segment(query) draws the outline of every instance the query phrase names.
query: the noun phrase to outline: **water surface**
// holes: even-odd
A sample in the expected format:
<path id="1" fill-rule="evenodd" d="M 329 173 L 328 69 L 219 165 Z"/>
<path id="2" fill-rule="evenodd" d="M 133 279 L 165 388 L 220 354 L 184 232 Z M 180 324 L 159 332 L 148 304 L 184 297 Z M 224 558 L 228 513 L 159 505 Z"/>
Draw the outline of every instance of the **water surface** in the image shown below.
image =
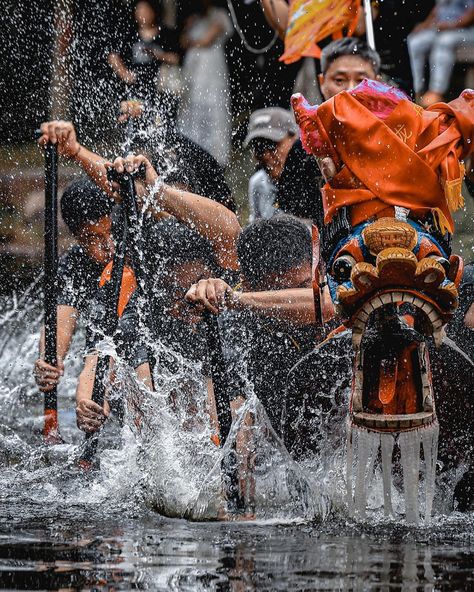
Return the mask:
<path id="1" fill-rule="evenodd" d="M 474 514 L 453 513 L 438 499 L 432 524 L 425 528 L 408 527 L 400 520 L 386 520 L 380 512 L 369 513 L 365 525 L 353 523 L 336 503 L 329 504 L 322 513 L 318 490 L 311 490 L 315 505 L 293 504 L 283 484 L 276 496 L 268 496 L 269 489 L 290 476 L 305 481 L 267 432 L 260 446 L 266 449 L 259 472 L 261 504 L 257 515 L 264 518 L 251 522 L 188 521 L 181 517 L 186 500 L 215 495 L 216 451 L 209 447 L 207 432 L 173 441 L 174 424 L 137 442 L 132 430 L 111 423 L 102 435 L 101 470 L 87 476 L 77 469 L 77 447 L 83 437 L 75 426 L 73 398 L 76 377 L 82 363 L 80 334 L 75 340 L 60 390 L 60 423 L 66 445 L 46 449 L 41 443 L 41 398 L 35 387 L 31 369 L 37 354 L 39 320 L 35 304 L 8 301 L 1 318 L 0 351 L 1 372 L 0 399 L 0 589 L 17 590 L 213 590 L 217 591 L 272 590 L 474 590 Z M 341 475 L 336 471 L 327 478 L 337 495 Z M 158 423 L 170 417 L 159 415 Z"/>

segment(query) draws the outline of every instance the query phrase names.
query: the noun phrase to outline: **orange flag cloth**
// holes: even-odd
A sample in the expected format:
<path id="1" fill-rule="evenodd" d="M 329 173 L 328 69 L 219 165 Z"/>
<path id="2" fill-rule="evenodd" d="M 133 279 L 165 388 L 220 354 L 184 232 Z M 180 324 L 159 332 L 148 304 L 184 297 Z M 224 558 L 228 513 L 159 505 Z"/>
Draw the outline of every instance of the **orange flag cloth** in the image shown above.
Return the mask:
<path id="1" fill-rule="evenodd" d="M 324 185 L 322 192 L 326 224 L 330 221 L 336 211 L 344 206 L 351 206 L 352 225 L 357 224 L 392 206 L 400 206 L 410 209 L 422 217 L 429 211 L 433 212 L 442 232 L 453 230 L 452 212 L 464 205 L 461 190 L 464 167 L 459 160 L 470 155 L 474 148 L 474 91 L 466 90 L 455 100 L 448 104 L 438 103 L 425 110 L 412 103 L 402 92 L 379 82 L 366 80 L 351 91 L 343 91 L 317 107 L 310 106 L 301 95 L 293 95 L 292 102 L 305 149 L 318 157 L 332 157 L 338 173 Z"/>
<path id="2" fill-rule="evenodd" d="M 280 60 L 288 64 L 296 61 L 305 56 L 320 58 L 321 52 L 317 42 L 331 35 L 335 38 L 342 36 L 342 30 L 347 28 L 347 35 L 351 35 L 356 26 L 360 7 L 360 0 L 290 0 L 288 23 L 285 38 L 285 50 Z"/>

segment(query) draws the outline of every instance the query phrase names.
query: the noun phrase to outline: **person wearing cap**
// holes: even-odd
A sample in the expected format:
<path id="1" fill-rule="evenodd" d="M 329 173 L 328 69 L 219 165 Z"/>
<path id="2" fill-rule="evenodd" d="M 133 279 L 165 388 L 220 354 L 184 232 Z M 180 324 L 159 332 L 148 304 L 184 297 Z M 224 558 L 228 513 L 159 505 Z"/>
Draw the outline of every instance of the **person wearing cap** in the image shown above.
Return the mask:
<path id="1" fill-rule="evenodd" d="M 253 112 L 250 118 L 247 135 L 244 142 L 244 148 L 251 146 L 257 165 L 257 170 L 252 176 L 249 181 L 248 195 L 249 199 L 249 223 L 259 219 L 267 219 L 272 217 L 276 210 L 274 203 L 277 191 L 276 185 L 281 174 L 288 154 L 297 137 L 297 126 L 290 111 L 277 107 L 272 107 L 257 110 Z"/>

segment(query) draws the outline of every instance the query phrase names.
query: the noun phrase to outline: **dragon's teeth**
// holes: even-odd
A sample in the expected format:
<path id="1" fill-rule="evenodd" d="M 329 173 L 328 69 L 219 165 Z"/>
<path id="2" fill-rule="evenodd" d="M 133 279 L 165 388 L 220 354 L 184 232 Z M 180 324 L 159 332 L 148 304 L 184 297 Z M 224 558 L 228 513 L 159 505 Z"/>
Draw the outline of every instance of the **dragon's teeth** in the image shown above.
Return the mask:
<path id="1" fill-rule="evenodd" d="M 444 329 L 442 325 L 441 326 L 441 327 L 436 329 L 433 333 L 433 337 L 436 348 L 438 348 L 441 346 L 444 336 Z"/>

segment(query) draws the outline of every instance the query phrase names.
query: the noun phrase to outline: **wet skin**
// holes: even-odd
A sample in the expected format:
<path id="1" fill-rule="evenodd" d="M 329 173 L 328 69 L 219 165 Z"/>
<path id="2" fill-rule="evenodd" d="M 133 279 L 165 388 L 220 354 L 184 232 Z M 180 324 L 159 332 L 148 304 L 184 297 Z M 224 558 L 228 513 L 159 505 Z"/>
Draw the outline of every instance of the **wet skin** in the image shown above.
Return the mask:
<path id="1" fill-rule="evenodd" d="M 97 263 L 105 266 L 112 258 L 114 250 L 114 246 L 111 231 L 112 224 L 110 216 L 104 216 L 95 222 L 88 222 L 83 225 L 77 235 L 77 241 L 89 258 L 93 260 Z"/>

